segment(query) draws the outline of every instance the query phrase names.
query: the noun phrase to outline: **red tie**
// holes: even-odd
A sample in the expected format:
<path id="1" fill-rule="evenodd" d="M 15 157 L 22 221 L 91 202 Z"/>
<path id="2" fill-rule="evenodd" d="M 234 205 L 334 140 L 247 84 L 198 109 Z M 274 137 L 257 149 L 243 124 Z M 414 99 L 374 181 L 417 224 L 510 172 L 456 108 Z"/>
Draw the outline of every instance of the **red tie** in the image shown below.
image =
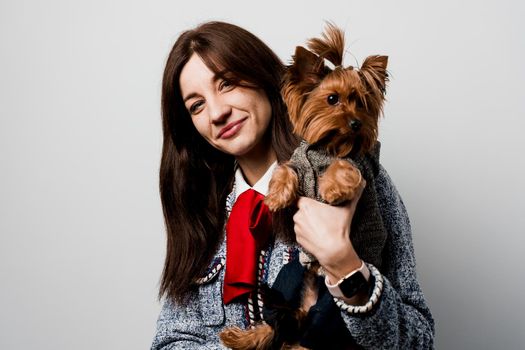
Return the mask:
<path id="1" fill-rule="evenodd" d="M 227 256 L 226 257 L 226 268 L 224 285 L 223 300 L 226 305 L 238 297 L 249 293 L 255 289 L 257 278 L 257 262 L 260 250 L 264 248 L 268 242 L 271 230 L 271 216 L 268 208 L 263 202 L 264 196 L 251 188 L 240 195 L 232 208 L 226 227 L 227 240 L 226 245 Z"/>

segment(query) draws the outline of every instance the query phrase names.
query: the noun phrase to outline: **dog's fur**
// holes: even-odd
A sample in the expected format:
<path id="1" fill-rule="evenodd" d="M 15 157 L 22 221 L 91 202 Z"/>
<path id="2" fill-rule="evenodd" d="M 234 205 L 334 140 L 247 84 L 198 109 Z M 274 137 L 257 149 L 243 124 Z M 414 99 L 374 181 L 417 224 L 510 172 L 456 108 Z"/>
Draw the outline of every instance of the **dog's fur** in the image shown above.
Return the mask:
<path id="1" fill-rule="evenodd" d="M 378 128 L 378 120 L 382 112 L 387 79 L 387 56 L 368 56 L 359 70 L 351 66 L 343 68 L 344 36 L 343 31 L 329 23 L 321 38 L 315 38 L 308 41 L 308 49 L 297 46 L 292 64 L 287 68 L 281 92 L 288 108 L 289 116 L 296 134 L 303 138 L 312 147 L 317 148 L 333 160 L 318 179 L 318 192 L 322 200 L 336 205 L 353 199 L 363 179 L 352 158 L 370 152 L 377 142 Z M 276 338 L 283 339 L 279 334 L 279 325 L 274 329 L 265 323 L 254 328 L 246 330 L 231 327 L 221 333 L 220 337 L 224 344 L 233 349 L 303 349 L 298 343 L 276 342 Z M 304 195 L 305 191 L 298 176 L 298 164 L 294 164 L 293 157 L 291 161 L 279 166 L 274 172 L 265 202 L 273 212 L 293 205 L 299 195 Z M 299 330 L 311 306 L 315 304 L 317 297 L 316 275 L 319 264 L 315 261 L 305 275 L 303 294 L 299 309 L 292 312 Z M 336 67 L 332 69 L 325 64 L 326 59 Z"/>

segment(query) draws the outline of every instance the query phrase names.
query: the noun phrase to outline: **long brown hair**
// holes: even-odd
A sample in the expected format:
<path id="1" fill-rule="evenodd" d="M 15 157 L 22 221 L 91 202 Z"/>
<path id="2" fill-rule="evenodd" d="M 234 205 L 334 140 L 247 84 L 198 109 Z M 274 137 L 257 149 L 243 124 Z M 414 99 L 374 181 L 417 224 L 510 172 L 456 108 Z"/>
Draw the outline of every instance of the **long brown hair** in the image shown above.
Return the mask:
<path id="1" fill-rule="evenodd" d="M 183 103 L 179 85 L 180 72 L 192 55 L 197 54 L 214 73 L 220 76 L 227 75 L 264 91 L 272 107 L 272 120 L 267 132 L 271 133 L 271 142 L 279 161 L 288 160 L 298 141 L 292 133 L 285 106 L 280 95 L 280 84 L 284 69 L 283 64 L 271 49 L 251 33 L 237 26 L 222 22 L 208 22 L 182 33 L 174 45 L 168 57 L 162 83 L 162 110 L 163 144 L 159 187 L 167 234 L 167 252 L 159 292 L 159 298 L 166 295 L 183 303 L 193 289 L 195 279 L 203 274 L 217 249 L 221 239 L 225 217 L 225 201 L 232 188 L 234 173 L 234 157 L 216 150 L 197 132 Z"/>

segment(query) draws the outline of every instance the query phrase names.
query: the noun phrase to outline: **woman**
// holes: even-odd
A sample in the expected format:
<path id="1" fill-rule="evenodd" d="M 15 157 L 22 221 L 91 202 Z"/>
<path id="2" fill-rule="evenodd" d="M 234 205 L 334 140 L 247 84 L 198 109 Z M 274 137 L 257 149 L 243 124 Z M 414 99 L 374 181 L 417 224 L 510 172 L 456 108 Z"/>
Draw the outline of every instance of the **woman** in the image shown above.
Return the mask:
<path id="1" fill-rule="evenodd" d="M 262 301 L 257 287 L 264 283 L 273 285 L 282 267 L 293 260 L 298 245 L 280 238 L 276 223 L 287 220 L 275 220 L 273 234 L 242 260 L 246 262 L 259 259 L 254 285 L 244 290 L 232 290 L 229 281 L 233 267 L 246 264 L 233 263 L 230 246 L 234 240 L 226 238 L 225 227 L 235 204 L 241 201 L 241 195 L 251 189 L 257 193 L 266 194 L 269 179 L 277 163 L 288 159 L 298 142 L 292 135 L 278 87 L 284 68 L 275 54 L 255 36 L 241 28 L 227 23 L 208 22 L 182 34 L 176 42 L 168 58 L 163 78 L 162 105 L 164 139 L 160 175 L 160 190 L 167 231 L 167 254 L 159 294 L 166 297 L 158 321 L 152 349 L 224 349 L 217 336 L 225 327 L 236 326 L 244 328 L 259 320 Z M 381 271 L 360 259 L 348 238 L 357 200 L 344 207 L 334 207 L 301 197 L 293 219 L 297 242 L 317 259 L 327 273 L 327 282 L 338 281 L 342 277 L 364 275 L 372 293 L 361 290 L 348 297 L 339 294 L 337 309 L 354 343 L 363 348 L 433 348 L 433 320 L 417 281 L 409 221 L 401 199 L 386 172 L 381 168 L 376 183 L 383 218 L 388 234 Z"/>

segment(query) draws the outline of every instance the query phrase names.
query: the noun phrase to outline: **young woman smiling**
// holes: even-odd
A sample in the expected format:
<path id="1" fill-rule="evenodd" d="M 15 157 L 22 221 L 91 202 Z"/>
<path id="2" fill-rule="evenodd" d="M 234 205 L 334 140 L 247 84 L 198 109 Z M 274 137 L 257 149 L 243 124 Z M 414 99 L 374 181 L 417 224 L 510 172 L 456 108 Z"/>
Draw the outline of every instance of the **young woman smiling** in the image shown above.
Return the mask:
<path id="1" fill-rule="evenodd" d="M 274 217 L 274 228 L 261 246 L 244 258 L 246 262 L 256 261 L 254 283 L 248 291 L 227 298 L 229 284 L 224 282 L 230 268 L 244 267 L 244 263 L 234 263 L 228 254 L 228 239 L 225 230 L 232 208 L 242 194 L 250 190 L 265 196 L 272 172 L 276 165 L 287 160 L 299 141 L 293 136 L 280 93 L 280 81 L 285 68 L 278 58 L 261 40 L 238 26 L 220 22 L 207 22 L 180 35 L 169 55 L 164 72 L 162 95 L 163 147 L 160 174 L 160 191 L 167 233 L 167 251 L 159 295 L 165 298 L 151 349 L 224 349 L 217 336 L 226 327 L 235 326 L 246 328 L 259 321 L 264 300 L 257 291 L 261 284 L 273 285 L 282 267 L 292 262 L 300 245 L 318 259 L 332 282 L 357 272 L 366 275 L 370 293 L 361 292 L 350 298 L 335 298 L 332 304 L 352 338 L 345 347 L 376 349 L 433 349 L 434 322 L 417 280 L 410 226 L 403 202 L 385 170 L 381 167 L 376 183 L 381 212 L 388 236 L 382 256 L 383 263 L 380 268 L 361 260 L 350 241 L 350 228 L 357 200 L 343 207 L 334 207 L 303 197 L 297 203 L 297 212 L 280 218 Z M 279 223 L 288 224 L 293 220 L 297 242 L 284 241 L 279 234 Z"/>

